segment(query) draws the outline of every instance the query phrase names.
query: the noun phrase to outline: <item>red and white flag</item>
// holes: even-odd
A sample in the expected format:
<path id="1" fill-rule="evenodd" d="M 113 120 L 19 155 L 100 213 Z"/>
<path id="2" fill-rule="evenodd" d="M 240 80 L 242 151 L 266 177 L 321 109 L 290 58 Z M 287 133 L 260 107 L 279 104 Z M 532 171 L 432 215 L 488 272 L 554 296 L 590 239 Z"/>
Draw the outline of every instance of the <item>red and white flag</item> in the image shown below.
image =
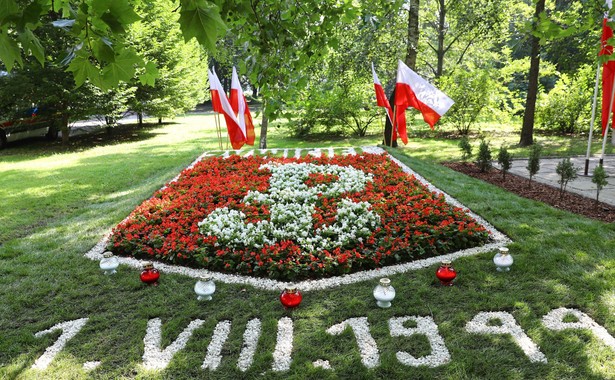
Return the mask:
<path id="1" fill-rule="evenodd" d="M 210 86 L 210 90 L 212 106 L 214 112 L 219 113 L 223 113 L 220 98 L 218 91 L 214 86 L 214 75 L 211 70 L 208 69 L 208 75 Z"/>
<path id="2" fill-rule="evenodd" d="M 211 72 L 210 85 L 212 90 L 217 92 L 220 103 L 221 112 L 225 119 L 229 136 L 233 149 L 240 149 L 244 144 L 247 141 L 245 127 L 242 128 L 230 104 L 226 94 L 220 82 L 214 69 Z"/>
<path id="3" fill-rule="evenodd" d="M 373 77 L 375 91 L 376 95 L 377 105 L 380 107 L 384 107 L 386 111 L 388 117 L 393 125 L 393 114 L 391 106 L 388 99 L 385 94 L 383 87 L 376 73 L 374 67 L 373 62 L 371 65 Z"/>
<path id="4" fill-rule="evenodd" d="M 615 79 L 615 61 L 609 60 L 603 64 L 602 77 L 602 136 L 604 136 L 607 127 L 609 116 L 609 110 L 611 107 L 611 98 L 613 90 L 613 86 Z M 605 55 L 610 57 L 613 53 L 613 46 L 608 45 L 608 40 L 613 37 L 613 31 L 607 24 L 607 19 L 606 16 L 603 20 L 603 27 L 601 39 L 601 49 L 599 53 L 599 56 Z M 615 125 L 615 115 L 613 115 L 613 119 L 611 125 Z"/>
<path id="5" fill-rule="evenodd" d="M 230 103 L 233 110 L 237 117 L 240 126 L 246 133 L 246 143 L 249 145 L 254 145 L 255 137 L 254 128 L 251 115 L 238 78 L 235 67 L 233 67 L 230 96 Z"/>
<path id="6" fill-rule="evenodd" d="M 400 60 L 398 64 L 398 68 L 395 99 L 397 130 L 403 142 L 407 144 L 407 138 L 405 112 L 406 108 L 413 107 L 421 112 L 424 120 L 429 124 L 432 129 L 441 116 L 445 114 L 455 102 L 441 91 L 421 77 Z"/>

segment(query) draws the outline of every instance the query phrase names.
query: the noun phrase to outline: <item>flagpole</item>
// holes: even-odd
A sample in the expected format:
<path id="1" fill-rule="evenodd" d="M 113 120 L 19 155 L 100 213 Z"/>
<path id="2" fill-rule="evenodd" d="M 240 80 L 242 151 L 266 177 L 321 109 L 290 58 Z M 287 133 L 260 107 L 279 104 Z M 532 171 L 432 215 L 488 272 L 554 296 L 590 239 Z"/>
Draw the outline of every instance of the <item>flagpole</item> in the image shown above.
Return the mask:
<path id="1" fill-rule="evenodd" d="M 608 115 L 606 128 L 604 132 L 601 155 L 599 163 L 602 167 L 603 164 L 606 144 L 609 128 L 611 125 L 611 116 L 613 109 L 613 101 L 615 97 L 615 77 L 614 75 L 613 84 L 613 88 L 611 94 L 609 111 Z"/>
<path id="2" fill-rule="evenodd" d="M 390 143 L 390 147 L 393 147 L 393 136 L 396 126 L 396 124 L 391 121 L 392 126 L 391 129 Z M 393 110 L 395 121 L 397 121 L 396 112 L 396 105 L 394 105 Z"/>
<path id="3" fill-rule="evenodd" d="M 587 149 L 586 157 L 585 161 L 584 174 L 586 177 L 588 174 L 591 145 L 595 120 L 596 111 L 597 103 L 597 96 L 599 88 L 599 83 L 600 67 L 601 65 L 599 61 L 597 65 L 595 85 L 593 97 L 592 112 L 591 116 L 589 133 Z"/>
<path id="4" fill-rule="evenodd" d="M 218 136 L 219 147 L 221 151 L 223 148 L 222 141 L 220 124 L 219 115 L 217 112 L 214 117 L 215 124 L 217 136 Z"/>

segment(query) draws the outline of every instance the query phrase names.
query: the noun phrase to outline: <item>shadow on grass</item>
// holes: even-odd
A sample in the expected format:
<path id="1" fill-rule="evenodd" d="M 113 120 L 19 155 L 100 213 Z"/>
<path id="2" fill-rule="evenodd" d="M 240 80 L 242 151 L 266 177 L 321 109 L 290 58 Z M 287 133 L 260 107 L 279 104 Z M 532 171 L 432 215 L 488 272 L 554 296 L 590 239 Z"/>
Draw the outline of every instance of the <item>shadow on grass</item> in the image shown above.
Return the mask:
<path id="1" fill-rule="evenodd" d="M 58 153 L 67 153 L 76 152 L 98 147 L 149 140 L 161 134 L 154 131 L 162 126 L 176 124 L 172 122 L 166 122 L 161 124 L 155 123 L 144 123 L 141 127 L 137 124 L 122 124 L 110 129 L 102 127 L 92 132 L 70 137 L 68 144 L 63 144 L 60 138 L 52 142 L 48 141 L 44 138 L 31 138 L 8 143 L 6 148 L 0 152 L 0 157 L 16 156 L 20 155 L 37 156 L 45 156 Z"/>

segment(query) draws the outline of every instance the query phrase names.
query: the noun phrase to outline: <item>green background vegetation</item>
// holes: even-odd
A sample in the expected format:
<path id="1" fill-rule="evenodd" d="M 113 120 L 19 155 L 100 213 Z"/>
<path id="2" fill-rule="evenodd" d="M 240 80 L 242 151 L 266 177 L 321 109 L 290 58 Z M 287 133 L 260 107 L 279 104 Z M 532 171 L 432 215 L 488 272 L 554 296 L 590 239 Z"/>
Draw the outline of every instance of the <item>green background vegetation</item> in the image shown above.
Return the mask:
<path id="1" fill-rule="evenodd" d="M 504 232 L 514 241 L 509 247 L 516 261 L 510 273 L 497 273 L 492 262 L 493 253 L 455 260 L 459 276 L 454 288 L 437 287 L 433 267 L 391 277 L 398 294 L 391 309 L 377 309 L 371 293 L 375 283 L 370 281 L 306 294 L 300 307 L 291 313 L 282 309 L 276 292 L 259 291 L 248 286 L 220 284 L 212 302 L 198 302 L 193 292 L 194 279 L 163 273 L 159 288 L 141 285 L 137 270 L 122 266 L 114 277 L 102 275 L 97 263 L 82 257 L 100 238 L 139 204 L 205 150 L 218 148 L 212 116 L 188 116 L 166 125 L 135 128 L 113 140 L 75 139 L 70 147 L 40 141 L 7 149 L 0 160 L 1 221 L 0 226 L 0 376 L 11 378 L 251 378 L 524 378 L 612 378 L 615 353 L 586 331 L 551 332 L 542 326 L 541 317 L 556 307 L 574 307 L 586 313 L 613 334 L 615 330 L 615 261 L 613 257 L 615 236 L 613 225 L 594 221 L 518 197 L 496 187 L 439 166 L 438 161 L 459 158 L 458 140 L 428 136 L 412 140 L 408 147 L 391 153 Z M 429 315 L 434 318 L 452 356 L 451 363 L 435 369 L 406 367 L 398 363 L 394 353 L 402 349 L 416 356 L 428 354 L 429 346 L 424 337 L 390 338 L 387 319 L 407 315 Z M 464 331 L 465 324 L 480 311 L 504 311 L 512 313 L 525 332 L 538 344 L 550 363 L 533 365 L 509 337 L 472 335 Z M 149 372 L 140 368 L 147 320 L 158 317 L 163 320 L 163 346 L 170 344 L 192 319 L 206 320 L 164 372 Z M 337 338 L 326 334 L 326 329 L 351 317 L 366 316 L 381 353 L 381 366 L 368 371 L 362 364 L 350 329 Z M 72 339 L 45 373 L 31 370 L 31 365 L 58 336 L 59 332 L 36 339 L 33 334 L 57 323 L 89 316 L 88 324 Z M 270 371 L 278 319 L 290 315 L 295 325 L 293 363 L 289 372 L 277 373 Z M 363 139 L 339 139 L 326 142 L 289 138 L 286 126 L 271 129 L 270 144 L 274 147 L 356 146 L 377 144 L 381 136 L 373 134 Z M 215 323 L 222 320 L 232 320 L 231 334 L 223 349 L 223 359 L 216 373 L 200 370 Z M 263 331 L 253 366 L 243 374 L 236 367 L 245 325 L 251 318 L 261 318 Z M 584 139 L 552 138 L 543 151 L 547 155 L 573 153 L 585 147 Z M 497 146 L 517 137 L 514 129 L 500 125 Z M 311 367 L 316 359 L 328 359 L 336 370 L 329 372 Z M 92 373 L 83 372 L 83 362 L 100 359 L 102 365 Z M 528 156 L 526 151 L 517 150 L 515 154 Z"/>

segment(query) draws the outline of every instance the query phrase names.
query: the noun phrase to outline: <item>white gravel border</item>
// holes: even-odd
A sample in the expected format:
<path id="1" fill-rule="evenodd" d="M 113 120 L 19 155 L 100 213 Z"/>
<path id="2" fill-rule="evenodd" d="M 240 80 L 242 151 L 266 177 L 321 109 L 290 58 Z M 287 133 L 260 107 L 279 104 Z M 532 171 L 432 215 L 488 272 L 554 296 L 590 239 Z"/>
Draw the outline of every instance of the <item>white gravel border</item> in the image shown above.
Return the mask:
<path id="1" fill-rule="evenodd" d="M 394 275 L 425 268 L 436 265 L 443 260 L 453 260 L 463 257 L 472 256 L 486 252 L 492 252 L 510 243 L 510 239 L 482 218 L 470 210 L 454 198 L 435 187 L 421 176 L 389 154 L 390 159 L 399 165 L 406 173 L 413 175 L 431 191 L 444 196 L 448 204 L 466 209 L 470 215 L 481 225 L 490 232 L 492 242 L 483 246 L 463 250 L 443 255 L 356 273 L 340 276 L 316 280 L 308 280 L 293 283 L 267 279 L 215 272 L 204 269 L 197 269 L 156 262 L 155 267 L 162 272 L 180 274 L 197 279 L 204 276 L 211 277 L 214 281 L 232 284 L 249 285 L 259 289 L 271 291 L 281 291 L 290 286 L 294 286 L 304 292 L 321 290 Z M 108 243 L 111 232 L 109 232 L 84 256 L 90 259 L 99 261 Z M 118 257 L 120 264 L 140 269 L 147 260 L 141 260 L 125 257 Z M 387 153 L 384 149 L 372 146 L 360 147 L 364 152 L 376 154 Z M 191 164 L 188 168 L 192 167 L 203 158 L 213 156 L 211 152 L 205 152 Z M 347 154 L 354 154 L 354 149 L 345 148 Z M 306 149 L 310 151 L 321 152 L 321 149 Z M 179 179 L 178 174 L 172 181 Z M 330 155 L 331 150 L 327 149 Z M 230 150 L 225 153 L 230 154 Z"/>

